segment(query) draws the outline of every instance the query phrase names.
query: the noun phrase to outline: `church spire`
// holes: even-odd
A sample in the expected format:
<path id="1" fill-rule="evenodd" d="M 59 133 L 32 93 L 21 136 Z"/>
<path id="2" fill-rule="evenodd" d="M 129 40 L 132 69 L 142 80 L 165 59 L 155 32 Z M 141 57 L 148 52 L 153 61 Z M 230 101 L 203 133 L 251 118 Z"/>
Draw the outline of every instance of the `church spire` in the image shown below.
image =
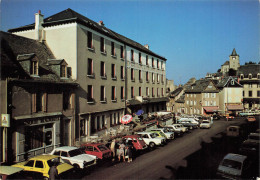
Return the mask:
<path id="1" fill-rule="evenodd" d="M 231 56 L 238 56 L 237 51 L 236 53 L 235 47 L 232 52 Z"/>

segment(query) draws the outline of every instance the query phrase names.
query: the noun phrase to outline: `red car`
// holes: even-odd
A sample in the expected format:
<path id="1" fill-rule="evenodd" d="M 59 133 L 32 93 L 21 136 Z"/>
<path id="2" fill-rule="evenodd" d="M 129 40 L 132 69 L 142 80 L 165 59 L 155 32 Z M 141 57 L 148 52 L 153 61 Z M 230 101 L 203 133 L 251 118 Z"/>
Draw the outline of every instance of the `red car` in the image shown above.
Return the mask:
<path id="1" fill-rule="evenodd" d="M 132 143 L 134 148 L 137 150 L 142 150 L 147 148 L 147 146 L 143 139 L 138 135 L 126 135 L 128 136 L 124 136 L 123 138 L 126 142 L 127 143 Z"/>
<path id="2" fill-rule="evenodd" d="M 83 144 L 81 145 L 81 149 L 84 150 L 85 153 L 88 154 L 96 156 L 100 159 L 106 159 L 111 158 L 112 153 L 110 149 L 105 146 L 104 144 L 100 143 L 86 143 L 88 144 Z"/>

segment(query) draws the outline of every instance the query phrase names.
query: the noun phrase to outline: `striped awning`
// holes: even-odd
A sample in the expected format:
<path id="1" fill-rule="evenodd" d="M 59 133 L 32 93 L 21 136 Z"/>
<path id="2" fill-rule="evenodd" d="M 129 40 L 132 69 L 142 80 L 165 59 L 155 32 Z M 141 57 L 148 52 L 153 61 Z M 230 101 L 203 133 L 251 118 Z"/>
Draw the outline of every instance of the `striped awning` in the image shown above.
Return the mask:
<path id="1" fill-rule="evenodd" d="M 207 112 L 214 112 L 218 110 L 218 106 L 206 106 L 208 107 L 203 107 L 203 109 Z"/>

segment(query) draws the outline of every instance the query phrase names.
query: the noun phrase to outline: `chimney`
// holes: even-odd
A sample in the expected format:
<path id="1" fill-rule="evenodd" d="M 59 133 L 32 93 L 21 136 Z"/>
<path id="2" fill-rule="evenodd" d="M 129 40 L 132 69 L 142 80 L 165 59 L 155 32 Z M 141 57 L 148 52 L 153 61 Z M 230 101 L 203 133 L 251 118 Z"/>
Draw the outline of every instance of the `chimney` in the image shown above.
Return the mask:
<path id="1" fill-rule="evenodd" d="M 104 26 L 104 24 L 102 20 L 97 23 L 101 26 Z"/>
<path id="2" fill-rule="evenodd" d="M 42 39 L 43 25 L 42 27 L 44 17 L 41 13 L 40 9 L 37 14 L 36 12 L 35 15 L 35 39 L 38 40 L 42 40 Z"/>
<path id="3" fill-rule="evenodd" d="M 149 49 L 149 45 L 147 44 L 144 45 L 145 48 Z"/>

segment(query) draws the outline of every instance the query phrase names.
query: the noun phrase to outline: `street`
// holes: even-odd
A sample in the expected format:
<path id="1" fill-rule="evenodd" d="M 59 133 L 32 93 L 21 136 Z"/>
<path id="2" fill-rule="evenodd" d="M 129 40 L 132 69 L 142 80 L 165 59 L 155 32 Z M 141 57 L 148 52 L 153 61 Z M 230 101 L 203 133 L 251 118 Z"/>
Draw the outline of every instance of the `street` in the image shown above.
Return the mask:
<path id="1" fill-rule="evenodd" d="M 243 118 L 232 121 L 222 121 L 224 120 L 215 121 L 211 129 L 196 129 L 187 134 L 182 137 L 177 138 L 169 143 L 163 147 L 159 147 L 152 151 L 144 153 L 135 158 L 132 163 L 123 162 L 114 164 L 114 165 L 106 167 L 98 167 L 89 172 L 83 179 L 174 179 L 178 174 L 179 179 L 182 175 L 176 170 L 180 167 L 184 167 L 187 166 L 187 162 L 185 158 L 202 148 L 200 144 L 212 142 L 211 138 L 219 133 L 224 131 L 228 125 L 235 124 L 240 124 L 244 122 Z"/>

